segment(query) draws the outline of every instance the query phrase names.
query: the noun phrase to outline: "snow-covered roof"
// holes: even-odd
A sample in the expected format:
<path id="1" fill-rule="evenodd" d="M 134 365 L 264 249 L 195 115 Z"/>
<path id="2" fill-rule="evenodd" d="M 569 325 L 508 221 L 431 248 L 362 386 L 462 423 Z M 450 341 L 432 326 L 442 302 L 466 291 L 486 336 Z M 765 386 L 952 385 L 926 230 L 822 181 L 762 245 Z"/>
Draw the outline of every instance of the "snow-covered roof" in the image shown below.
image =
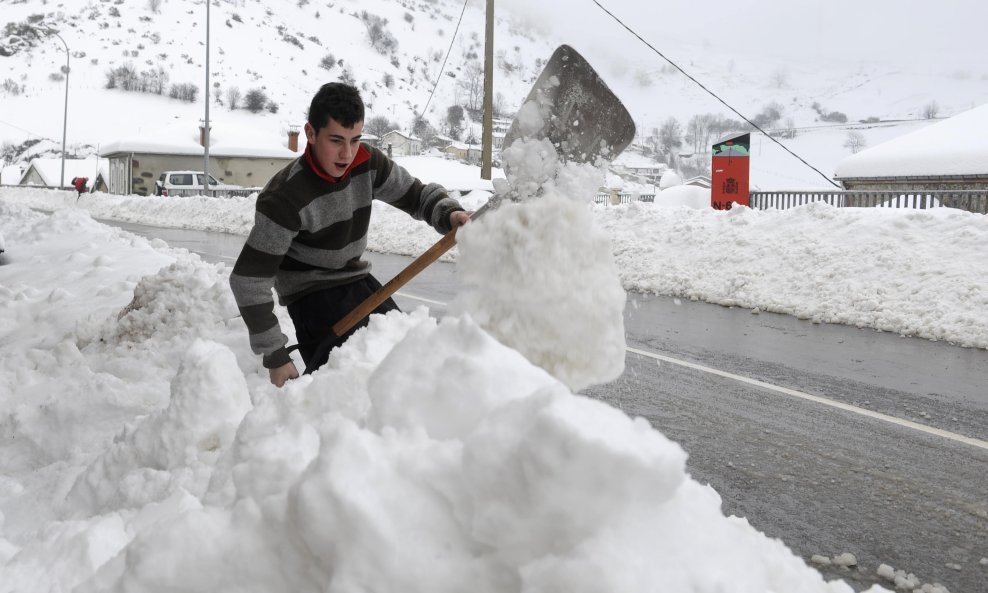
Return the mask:
<path id="1" fill-rule="evenodd" d="M 421 156 L 405 156 L 392 159 L 423 182 L 428 183 L 433 182 L 438 183 L 451 190 L 466 191 L 474 190 L 493 191 L 493 185 L 491 180 L 485 180 L 480 177 L 481 170 L 479 166 L 465 164 L 457 161 L 440 158 Z M 503 170 L 492 168 L 492 178 L 504 177 Z"/>
<path id="2" fill-rule="evenodd" d="M 483 149 L 481 145 L 474 145 L 459 141 L 455 141 L 451 142 L 448 148 L 455 148 L 461 150 L 475 150 L 479 151 Z"/>
<path id="3" fill-rule="evenodd" d="M 629 169 L 656 168 L 665 168 L 666 165 L 642 154 L 631 150 L 626 150 L 620 154 L 611 164 L 615 166 L 622 166 Z"/>
<path id="4" fill-rule="evenodd" d="M 22 177 L 23 171 L 20 165 L 9 165 L 0 168 L 0 184 L 14 185 L 19 183 Z"/>
<path id="5" fill-rule="evenodd" d="M 65 159 L 64 183 L 68 185 L 74 177 L 86 177 L 93 181 L 99 173 L 106 179 L 108 176 L 108 162 L 104 159 L 98 159 L 94 157 L 83 159 Z M 46 186 L 56 186 L 61 184 L 62 164 L 61 158 L 35 158 L 31 162 L 18 181 L 22 181 L 32 170 L 36 171 Z"/>
<path id="6" fill-rule="evenodd" d="M 101 147 L 99 154 L 104 157 L 119 153 L 140 153 L 194 156 L 203 155 L 203 147 L 194 141 L 165 143 L 161 142 L 124 140 L 110 143 Z M 281 158 L 292 159 L 300 155 L 284 146 L 275 145 L 265 146 L 217 143 L 210 146 L 210 155 L 217 157 L 236 157 Z"/>
<path id="7" fill-rule="evenodd" d="M 865 178 L 962 176 L 969 175 L 988 176 L 988 103 L 945 120 L 864 150 L 840 161 L 835 170 L 835 179 Z"/>
<path id="8" fill-rule="evenodd" d="M 395 135 L 400 136 L 409 140 L 416 142 L 421 142 L 422 140 L 416 137 L 409 135 L 397 130 L 393 130 L 386 133 L 382 136 L 382 140 Z"/>

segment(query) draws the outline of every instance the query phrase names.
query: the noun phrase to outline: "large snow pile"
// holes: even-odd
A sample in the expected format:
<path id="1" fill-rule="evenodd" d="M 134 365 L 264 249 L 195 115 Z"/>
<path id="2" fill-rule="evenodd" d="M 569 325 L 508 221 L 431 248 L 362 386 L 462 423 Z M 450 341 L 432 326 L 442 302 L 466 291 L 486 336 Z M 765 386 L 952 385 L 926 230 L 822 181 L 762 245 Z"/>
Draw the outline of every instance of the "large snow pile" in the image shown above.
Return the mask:
<path id="1" fill-rule="evenodd" d="M 226 287 L 228 269 L 97 224 L 79 211 L 46 215 L 0 204 L 0 230 L 16 248 L 0 272 L 0 571 L 0 591 L 470 591 L 852 591 L 842 582 L 829 583 L 781 544 L 756 531 L 743 519 L 723 517 L 717 493 L 687 476 L 683 450 L 648 425 L 600 402 L 578 395 L 464 316 L 435 321 L 423 310 L 379 317 L 331 356 L 327 367 L 276 390 L 252 353 Z"/>

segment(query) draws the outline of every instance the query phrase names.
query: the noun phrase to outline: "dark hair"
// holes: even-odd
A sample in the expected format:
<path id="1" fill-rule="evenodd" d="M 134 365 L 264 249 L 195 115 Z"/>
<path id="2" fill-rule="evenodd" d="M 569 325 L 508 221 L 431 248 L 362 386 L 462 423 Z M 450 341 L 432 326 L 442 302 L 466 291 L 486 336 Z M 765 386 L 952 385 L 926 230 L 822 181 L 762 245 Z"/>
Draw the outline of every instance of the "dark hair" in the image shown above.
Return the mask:
<path id="1" fill-rule="evenodd" d="M 308 113 L 308 123 L 317 131 L 328 125 L 330 117 L 348 129 L 364 119 L 364 105 L 358 90 L 353 86 L 339 82 L 331 82 L 323 85 L 312 99 Z"/>

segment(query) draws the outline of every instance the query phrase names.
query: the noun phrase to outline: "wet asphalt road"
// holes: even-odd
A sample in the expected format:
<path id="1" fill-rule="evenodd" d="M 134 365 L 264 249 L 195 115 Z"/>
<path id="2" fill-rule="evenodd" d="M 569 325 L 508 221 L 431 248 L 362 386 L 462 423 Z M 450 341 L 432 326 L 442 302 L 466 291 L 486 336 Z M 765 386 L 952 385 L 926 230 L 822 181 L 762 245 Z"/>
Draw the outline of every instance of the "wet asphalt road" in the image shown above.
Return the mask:
<path id="1" fill-rule="evenodd" d="M 816 395 L 863 410 L 982 441 L 979 446 L 811 401 L 693 368 L 629 352 L 626 371 L 618 380 L 586 392 L 630 413 L 645 418 L 689 453 L 688 470 L 698 481 L 711 484 L 722 496 L 724 512 L 746 517 L 757 529 L 781 539 L 804 558 L 853 553 L 860 564 L 854 570 L 823 569 L 827 577 L 844 578 L 858 591 L 880 581 L 874 573 L 881 563 L 914 573 L 924 582 L 945 584 L 951 592 L 988 592 L 988 567 L 979 563 L 988 553 L 988 352 L 837 325 L 816 325 L 787 316 L 751 312 L 668 298 L 632 295 L 625 315 L 629 346 L 797 392 Z"/>
<path id="2" fill-rule="evenodd" d="M 645 418 L 689 453 L 688 470 L 698 481 L 710 484 L 721 494 L 725 513 L 746 517 L 757 529 L 780 539 L 807 560 L 814 554 L 832 557 L 848 551 L 857 557 L 858 566 L 850 569 L 822 568 L 828 578 L 844 578 L 858 591 L 880 581 L 874 573 L 881 562 L 914 574 L 923 582 L 945 584 L 951 592 L 988 593 L 988 523 L 988 352 L 839 325 L 819 325 L 785 316 L 632 293 L 625 315 L 629 350 L 625 373 L 617 380 L 584 392 L 636 416 Z M 199 253 L 205 260 L 234 263 L 244 237 L 111 223 Z M 396 301 L 405 309 L 424 304 L 440 316 L 456 291 L 455 266 L 436 263 L 402 290 Z M 412 259 L 368 253 L 377 277 L 385 283 Z M 822 398 L 822 402 L 800 398 L 800 393 Z"/>

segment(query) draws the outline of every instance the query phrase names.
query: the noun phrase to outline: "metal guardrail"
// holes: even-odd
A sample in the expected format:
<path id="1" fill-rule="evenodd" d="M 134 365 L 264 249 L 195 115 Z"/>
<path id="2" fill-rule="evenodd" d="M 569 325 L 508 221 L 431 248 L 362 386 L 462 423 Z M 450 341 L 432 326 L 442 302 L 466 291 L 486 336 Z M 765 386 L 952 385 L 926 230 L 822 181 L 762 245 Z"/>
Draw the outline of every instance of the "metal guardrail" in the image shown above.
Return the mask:
<path id="1" fill-rule="evenodd" d="M 231 189 L 212 189 L 204 191 L 201 187 L 196 189 L 170 189 L 168 195 L 172 197 L 185 197 L 202 196 L 223 198 L 234 197 L 246 197 L 260 190 L 253 188 Z"/>
<path id="2" fill-rule="evenodd" d="M 750 192 L 749 200 L 751 209 L 785 209 L 815 202 L 824 202 L 837 207 L 881 207 L 926 209 L 942 207 L 948 207 L 960 209 L 975 213 L 988 214 L 988 189 L 981 190 L 887 190 L 881 191 L 859 190 L 835 191 L 798 191 Z"/>
<path id="3" fill-rule="evenodd" d="M 655 194 L 647 194 L 625 193 L 616 194 L 617 200 L 614 199 L 614 194 L 606 193 L 598 193 L 593 201 L 597 204 L 611 205 L 626 204 L 633 202 L 645 202 L 649 203 L 654 202 Z"/>

